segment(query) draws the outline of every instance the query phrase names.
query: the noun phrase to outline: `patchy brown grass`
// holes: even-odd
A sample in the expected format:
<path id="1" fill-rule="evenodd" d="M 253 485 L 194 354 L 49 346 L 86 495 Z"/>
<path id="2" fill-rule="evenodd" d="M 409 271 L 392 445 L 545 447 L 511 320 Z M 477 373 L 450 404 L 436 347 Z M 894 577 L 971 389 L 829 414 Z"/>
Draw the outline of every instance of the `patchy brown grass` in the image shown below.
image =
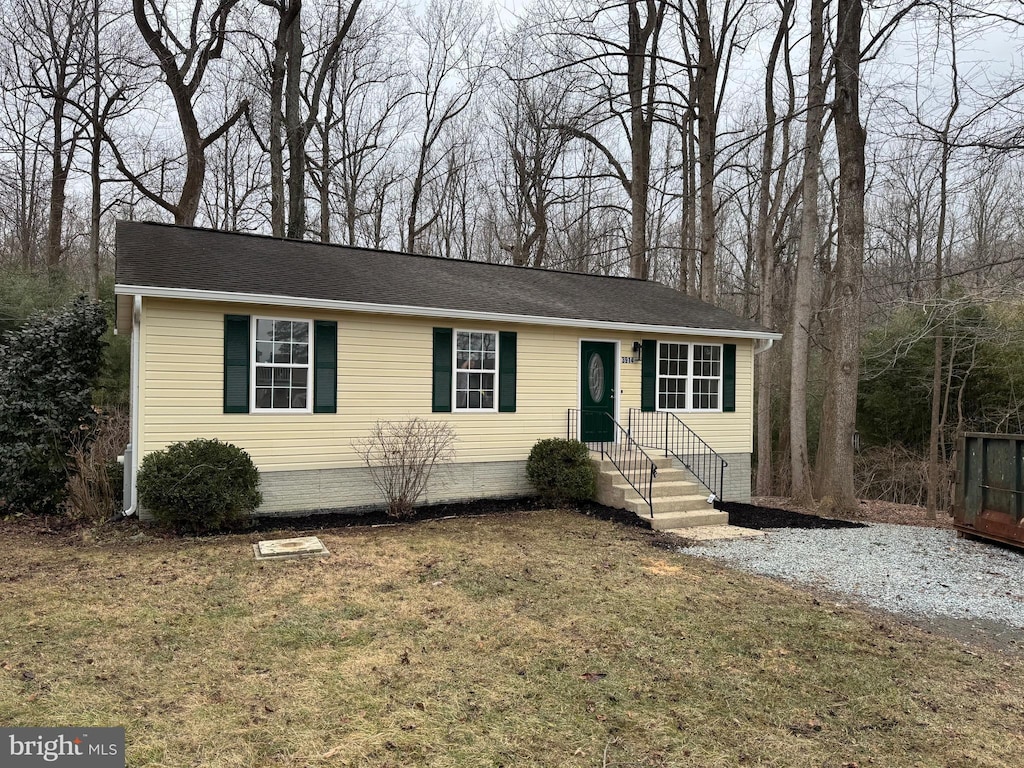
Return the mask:
<path id="1" fill-rule="evenodd" d="M 1013 766 L 1024 749 L 1024 663 L 1013 657 L 969 649 L 844 608 L 820 604 L 812 595 L 649 546 L 651 534 L 567 513 L 553 512 L 435 521 L 397 527 L 319 532 L 333 554 L 329 559 L 254 563 L 248 534 L 203 539 L 85 542 L 33 533 L 7 535 L 0 543 L 0 722 L 13 725 L 124 725 L 130 766 L 737 766 Z"/>

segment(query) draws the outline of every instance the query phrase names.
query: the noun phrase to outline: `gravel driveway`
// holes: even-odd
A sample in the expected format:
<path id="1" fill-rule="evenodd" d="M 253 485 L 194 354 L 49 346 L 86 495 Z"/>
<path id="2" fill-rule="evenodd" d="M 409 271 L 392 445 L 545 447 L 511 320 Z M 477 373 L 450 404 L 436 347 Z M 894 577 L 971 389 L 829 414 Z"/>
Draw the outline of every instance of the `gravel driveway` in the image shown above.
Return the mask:
<path id="1" fill-rule="evenodd" d="M 866 527 L 825 530 L 770 529 L 764 537 L 719 542 L 683 550 L 686 554 L 721 560 L 743 570 L 847 594 L 873 607 L 921 618 L 994 622 L 1014 631 L 1024 629 L 1024 552 L 966 539 L 958 539 L 954 531 L 874 522 Z"/>

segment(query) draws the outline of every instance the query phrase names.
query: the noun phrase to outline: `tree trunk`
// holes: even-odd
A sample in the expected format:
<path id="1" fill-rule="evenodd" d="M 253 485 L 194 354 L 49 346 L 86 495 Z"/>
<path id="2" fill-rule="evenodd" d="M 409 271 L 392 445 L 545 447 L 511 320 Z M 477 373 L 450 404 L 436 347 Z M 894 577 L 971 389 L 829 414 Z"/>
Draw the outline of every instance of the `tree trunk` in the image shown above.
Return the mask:
<path id="1" fill-rule="evenodd" d="M 100 269 L 100 231 L 102 208 L 101 192 L 102 188 L 101 169 L 102 134 L 100 127 L 101 78 L 102 74 L 100 55 L 100 0 L 93 0 L 91 16 L 91 38 L 92 74 L 93 78 L 90 121 L 92 125 L 90 169 L 90 220 L 89 243 L 90 271 L 90 297 L 96 301 L 99 297 Z"/>
<path id="2" fill-rule="evenodd" d="M 684 123 L 683 138 L 684 197 L 682 207 L 682 215 L 683 223 L 681 235 L 681 289 L 689 296 L 699 296 L 697 276 L 697 179 L 696 144 L 693 127 L 694 121 L 691 112 Z"/>
<path id="3" fill-rule="evenodd" d="M 865 131 L 860 121 L 859 108 L 860 35 L 863 10 L 861 0 L 839 0 L 835 54 L 835 95 L 834 120 L 839 159 L 838 229 L 836 261 L 830 311 L 829 353 L 826 368 L 826 407 L 823 413 L 819 475 L 822 508 L 830 512 L 848 512 L 856 507 L 853 480 L 853 441 L 855 430 L 859 365 L 860 309 L 864 251 Z"/>
<path id="4" fill-rule="evenodd" d="M 928 518 L 935 521 L 939 504 L 941 467 L 940 460 L 940 440 L 942 429 L 941 416 L 943 393 L 944 324 L 941 318 L 941 307 L 943 284 L 943 253 L 947 208 L 947 190 L 949 157 L 948 122 L 946 133 L 943 137 L 942 156 L 940 171 L 940 198 L 936 242 L 935 271 L 933 285 L 935 308 L 933 335 L 933 373 L 931 389 L 931 403 L 929 445 L 928 480 L 926 504 Z M 953 363 L 952 358 L 949 365 L 952 372 Z"/>
<path id="5" fill-rule="evenodd" d="M 287 184 L 288 192 L 288 211 L 287 238 L 302 239 L 305 234 L 305 203 L 306 145 L 307 131 L 302 116 L 302 89 L 301 84 L 303 49 L 301 30 L 301 0 L 292 0 L 299 7 L 295 21 L 288 30 L 287 46 L 288 50 L 285 86 L 285 129 L 289 160 Z"/>
<path id="6" fill-rule="evenodd" d="M 51 150 L 51 186 L 47 227 L 46 256 L 48 271 L 53 278 L 60 266 L 62 255 L 62 237 L 63 219 L 66 200 L 66 188 L 71 157 L 65 162 L 63 157 L 64 147 L 64 101 L 58 97 L 54 102 L 52 119 L 53 123 L 53 146 Z"/>
<path id="7" fill-rule="evenodd" d="M 323 125 L 320 131 L 322 136 L 321 157 L 321 173 L 319 193 L 319 230 L 321 242 L 331 242 L 331 213 L 330 198 L 334 169 L 333 165 L 334 161 L 331 149 L 331 130 L 335 123 L 335 97 L 337 89 L 337 67 L 332 65 L 330 75 L 330 84 L 327 96 L 327 102 Z M 347 240 L 347 244 L 354 245 L 354 234 Z"/>
<path id="8" fill-rule="evenodd" d="M 804 164 L 801 185 L 802 208 L 800 236 L 793 293 L 792 325 L 790 331 L 791 358 L 790 379 L 790 412 L 789 416 L 790 444 L 791 497 L 799 504 L 807 504 L 813 499 L 807 437 L 807 382 L 812 299 L 812 272 L 819 236 L 818 202 L 825 92 L 822 70 L 824 47 L 824 11 L 826 0 L 811 0 L 808 85 Z"/>
<path id="9" fill-rule="evenodd" d="M 716 100 L 719 63 L 714 50 L 711 28 L 709 0 L 697 0 L 698 62 L 696 89 L 698 120 L 698 160 L 700 171 L 700 219 L 701 263 L 700 298 L 705 302 L 714 303 L 716 298 L 716 206 L 714 196 L 715 166 L 715 156 L 717 133 L 717 107 Z"/>
<path id="10" fill-rule="evenodd" d="M 656 10 L 653 2 L 646 2 L 647 17 L 641 25 L 637 0 L 628 0 L 628 53 L 626 61 L 627 83 L 630 103 L 631 157 L 632 182 L 630 186 L 631 208 L 631 222 L 629 252 L 631 277 L 647 279 L 649 266 L 646 237 L 651 157 L 651 143 L 653 124 L 653 104 L 648 103 L 653 93 L 645 93 L 646 80 L 654 80 L 656 68 L 656 57 L 661 10 Z M 651 42 L 652 52 L 648 63 L 648 41 Z"/>
<path id="11" fill-rule="evenodd" d="M 321 161 L 322 165 L 319 195 L 319 234 L 321 242 L 331 242 L 331 218 L 330 199 L 332 170 L 330 165 L 332 161 L 329 136 L 325 134 L 324 141 L 321 151 Z M 350 239 L 349 244 L 353 244 Z"/>
<path id="12" fill-rule="evenodd" d="M 199 132 L 198 123 L 189 104 L 187 109 L 179 109 L 179 117 L 182 123 L 186 150 L 186 174 L 174 215 L 176 225 L 194 226 L 200 202 L 205 179 L 206 159 L 202 140 Z"/>
<path id="13" fill-rule="evenodd" d="M 952 148 L 950 137 L 952 122 L 961 104 L 959 97 L 956 28 L 950 21 L 951 51 L 952 99 L 940 136 L 941 144 L 939 217 L 937 226 L 934 283 L 933 290 L 937 313 L 934 330 L 933 372 L 929 445 L 929 461 L 927 497 L 927 514 L 929 519 L 936 520 L 940 496 L 941 464 L 944 460 L 944 450 L 940 450 L 945 422 L 945 408 L 939 406 L 943 398 L 942 380 L 944 325 L 941 321 L 940 306 L 943 290 L 943 267 L 944 245 L 948 203 L 948 177 Z M 949 371 L 952 377 L 955 352 L 955 344 L 950 353 Z M 946 398 L 950 391 L 947 385 Z"/>
<path id="14" fill-rule="evenodd" d="M 770 329 L 774 324 L 775 255 L 773 218 L 778 206 L 772 206 L 772 179 L 775 162 L 776 112 L 774 100 L 775 73 L 779 55 L 786 38 L 792 4 L 786 2 L 766 67 L 764 93 L 765 129 L 759 173 L 757 220 L 754 233 L 753 253 L 760 269 L 759 323 Z M 756 358 L 757 382 L 757 455 L 756 494 L 762 496 L 773 495 L 773 435 L 772 420 L 773 370 L 771 352 L 765 351 Z"/>
<path id="15" fill-rule="evenodd" d="M 89 252 L 90 264 L 90 297 L 96 301 L 99 297 L 100 271 L 100 253 L 99 240 L 101 220 L 101 174 L 100 159 L 102 140 L 98 130 L 95 130 L 91 141 L 92 147 L 92 156 L 90 160 L 90 185 L 91 189 L 90 208 Z"/>
<path id="16" fill-rule="evenodd" d="M 419 153 L 417 171 L 414 177 L 411 192 L 409 214 L 407 221 L 407 235 L 404 247 L 407 252 L 416 253 L 418 230 L 418 219 L 419 205 L 422 194 L 426 171 L 427 157 L 430 147 L 428 143 L 428 135 L 425 130 Z"/>
<path id="17" fill-rule="evenodd" d="M 284 127 L 284 87 L 288 49 L 287 45 L 290 35 L 290 27 L 297 23 L 297 5 L 292 4 L 278 8 L 280 15 L 274 43 L 274 56 L 271 63 L 270 101 L 269 106 L 269 143 L 271 232 L 276 237 L 285 237 L 285 220 Z"/>

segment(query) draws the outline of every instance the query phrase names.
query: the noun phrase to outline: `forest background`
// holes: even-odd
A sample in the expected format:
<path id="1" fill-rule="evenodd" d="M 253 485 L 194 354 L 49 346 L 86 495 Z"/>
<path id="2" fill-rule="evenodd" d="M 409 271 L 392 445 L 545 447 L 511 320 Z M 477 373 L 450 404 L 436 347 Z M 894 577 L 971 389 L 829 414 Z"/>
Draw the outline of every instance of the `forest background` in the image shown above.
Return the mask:
<path id="1" fill-rule="evenodd" d="M 0 329 L 18 327 L 33 311 L 53 309 L 81 292 L 112 302 L 113 221 L 143 219 L 520 265 L 655 279 L 786 334 L 757 360 L 756 493 L 816 501 L 826 510 L 853 506 L 859 496 L 948 509 L 957 438 L 966 430 L 1024 432 L 1024 69 L 1024 11 L 1020 2 L 808 0 L 544 0 L 507 7 L 476 0 L 193 0 L 0 0 Z M 115 412 L 127 398 L 125 341 L 108 334 L 107 363 L 97 403 Z"/>

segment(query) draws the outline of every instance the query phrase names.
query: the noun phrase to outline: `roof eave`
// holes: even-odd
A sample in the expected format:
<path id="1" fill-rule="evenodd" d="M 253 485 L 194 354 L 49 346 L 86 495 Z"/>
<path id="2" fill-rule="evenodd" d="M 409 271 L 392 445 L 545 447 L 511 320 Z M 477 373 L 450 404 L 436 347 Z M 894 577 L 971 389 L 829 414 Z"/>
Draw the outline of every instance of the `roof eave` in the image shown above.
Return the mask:
<path id="1" fill-rule="evenodd" d="M 763 331 L 629 323 L 571 318 L 500 313 L 446 308 L 371 303 L 273 295 L 125 284 L 115 284 L 115 294 L 134 295 L 149 297 L 250 304 L 262 304 L 301 308 L 432 318 L 444 318 L 566 327 L 697 336 L 714 336 L 728 338 L 779 340 L 783 334 L 770 331 Z"/>

